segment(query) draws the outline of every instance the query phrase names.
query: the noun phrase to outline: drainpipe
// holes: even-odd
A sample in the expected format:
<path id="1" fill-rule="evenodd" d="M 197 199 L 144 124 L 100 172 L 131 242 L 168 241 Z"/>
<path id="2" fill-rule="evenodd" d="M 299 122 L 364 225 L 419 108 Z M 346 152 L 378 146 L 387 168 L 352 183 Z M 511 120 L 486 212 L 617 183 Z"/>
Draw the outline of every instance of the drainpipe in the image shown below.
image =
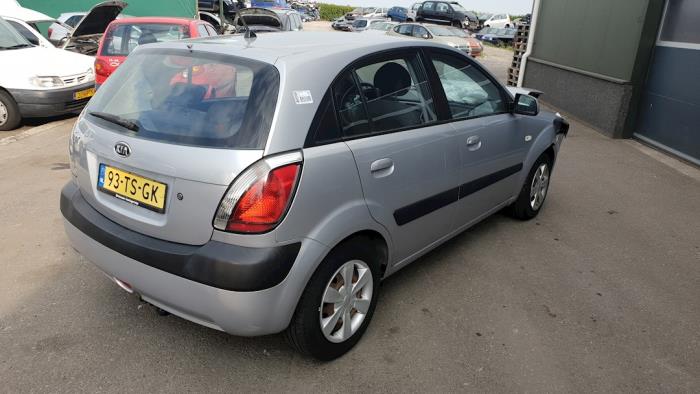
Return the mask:
<path id="1" fill-rule="evenodd" d="M 534 38 L 536 29 L 540 6 L 541 0 L 534 0 L 532 15 L 531 16 L 530 29 L 528 37 L 528 43 L 526 51 L 522 58 L 519 72 L 517 86 L 522 87 L 525 71 L 527 65 L 527 61 L 532 52 L 532 49 L 534 45 Z"/>

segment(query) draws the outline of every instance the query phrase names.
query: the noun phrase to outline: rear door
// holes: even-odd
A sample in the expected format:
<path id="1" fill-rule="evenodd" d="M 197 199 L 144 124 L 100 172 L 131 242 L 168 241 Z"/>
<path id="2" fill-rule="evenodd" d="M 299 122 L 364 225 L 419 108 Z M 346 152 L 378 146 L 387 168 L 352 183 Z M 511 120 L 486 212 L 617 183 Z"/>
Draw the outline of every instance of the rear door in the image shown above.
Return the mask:
<path id="1" fill-rule="evenodd" d="M 446 23 L 451 23 L 451 9 L 448 4 L 443 2 L 438 2 L 440 3 L 436 3 L 435 10 L 435 19 L 441 22 Z"/>
<path id="2" fill-rule="evenodd" d="M 458 181 L 459 187 L 458 217 L 463 226 L 486 215 L 513 196 L 519 188 L 519 173 L 526 170 L 523 165 L 531 141 L 536 140 L 535 130 L 528 130 L 521 118 L 510 113 L 509 108 L 510 96 L 494 79 L 469 57 L 446 50 L 431 49 L 431 63 L 438 77 L 445 98 L 450 112 L 451 125 L 456 133 L 456 144 L 460 152 L 461 168 Z"/>
<path id="3" fill-rule="evenodd" d="M 364 60 L 343 75 L 333 86 L 333 93 L 343 134 L 355 158 L 364 194 L 372 216 L 392 233 L 397 261 L 406 259 L 448 234 L 454 229 L 455 202 L 459 191 L 455 188 L 459 161 L 459 155 L 453 130 L 448 126 L 439 124 L 430 88 L 418 53 L 412 49 L 392 52 Z"/>
<path id="4" fill-rule="evenodd" d="M 436 3 L 431 1 L 427 1 L 429 2 L 424 2 L 420 9 L 419 14 L 420 12 L 420 17 L 426 20 L 430 21 L 434 21 L 436 17 L 435 14 L 435 9 Z"/>

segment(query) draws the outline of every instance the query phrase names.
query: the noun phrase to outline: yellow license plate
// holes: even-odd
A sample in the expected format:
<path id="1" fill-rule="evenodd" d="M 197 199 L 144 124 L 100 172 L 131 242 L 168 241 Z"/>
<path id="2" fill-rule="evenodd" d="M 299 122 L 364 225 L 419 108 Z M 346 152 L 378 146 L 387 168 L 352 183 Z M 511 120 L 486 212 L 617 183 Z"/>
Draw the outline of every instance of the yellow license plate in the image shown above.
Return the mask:
<path id="1" fill-rule="evenodd" d="M 74 93 L 74 100 L 78 100 L 91 97 L 95 94 L 95 90 L 94 88 L 90 88 L 88 89 L 82 90 Z"/>
<path id="2" fill-rule="evenodd" d="M 165 202 L 167 194 L 167 185 L 138 175 L 103 164 L 100 164 L 97 185 L 98 189 L 117 198 L 135 205 L 140 206 L 153 211 L 161 213 L 165 212 Z"/>

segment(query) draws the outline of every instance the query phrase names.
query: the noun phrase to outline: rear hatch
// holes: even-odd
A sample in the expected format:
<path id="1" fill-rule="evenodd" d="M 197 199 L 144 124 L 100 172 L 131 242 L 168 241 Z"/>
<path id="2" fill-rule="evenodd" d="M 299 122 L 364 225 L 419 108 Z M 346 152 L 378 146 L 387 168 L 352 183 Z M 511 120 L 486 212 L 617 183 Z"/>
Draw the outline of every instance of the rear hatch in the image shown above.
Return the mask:
<path id="1" fill-rule="evenodd" d="M 132 230 L 161 239 L 185 244 L 200 245 L 210 240 L 213 229 L 212 222 L 220 201 L 229 185 L 239 173 L 262 156 L 274 113 L 279 85 L 279 74 L 272 65 L 237 57 L 170 49 L 144 48 L 135 51 L 99 90 L 86 109 L 77 126 L 72 139 L 72 166 L 82 194 L 94 208 L 110 219 Z"/>
<path id="2" fill-rule="evenodd" d="M 237 30 L 241 28 L 245 29 L 247 27 L 257 32 L 260 31 L 277 31 L 282 30 L 282 21 L 279 15 L 275 12 L 271 10 L 263 8 L 247 8 L 241 10 L 238 12 L 234 21 L 234 25 Z"/>
<path id="3" fill-rule="evenodd" d="M 99 39 L 111 22 L 117 18 L 117 17 L 128 4 L 122 1 L 107 1 L 102 3 L 95 5 L 75 27 L 69 34 L 63 43 L 63 48 L 90 55 L 94 55 L 97 50 Z"/>

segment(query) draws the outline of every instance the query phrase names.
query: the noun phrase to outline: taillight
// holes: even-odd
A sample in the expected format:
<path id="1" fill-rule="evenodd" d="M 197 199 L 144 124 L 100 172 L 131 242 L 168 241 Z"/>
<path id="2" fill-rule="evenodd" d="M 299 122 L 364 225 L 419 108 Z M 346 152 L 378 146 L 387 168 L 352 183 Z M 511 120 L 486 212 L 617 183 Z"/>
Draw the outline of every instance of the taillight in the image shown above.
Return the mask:
<path id="1" fill-rule="evenodd" d="M 293 152 L 261 159 L 242 173 L 230 186 L 220 204 L 214 219 L 214 227 L 220 230 L 239 233 L 263 233 L 271 230 L 281 222 L 292 200 L 299 177 L 303 158 L 301 152 Z"/>
<path id="2" fill-rule="evenodd" d="M 109 72 L 108 66 L 106 62 L 104 60 L 100 59 L 96 59 L 94 64 L 95 72 L 98 75 L 108 77 L 110 73 Z"/>
<path id="3" fill-rule="evenodd" d="M 48 34 L 49 38 L 50 38 L 53 32 L 53 29 L 51 28 L 48 29 Z"/>

